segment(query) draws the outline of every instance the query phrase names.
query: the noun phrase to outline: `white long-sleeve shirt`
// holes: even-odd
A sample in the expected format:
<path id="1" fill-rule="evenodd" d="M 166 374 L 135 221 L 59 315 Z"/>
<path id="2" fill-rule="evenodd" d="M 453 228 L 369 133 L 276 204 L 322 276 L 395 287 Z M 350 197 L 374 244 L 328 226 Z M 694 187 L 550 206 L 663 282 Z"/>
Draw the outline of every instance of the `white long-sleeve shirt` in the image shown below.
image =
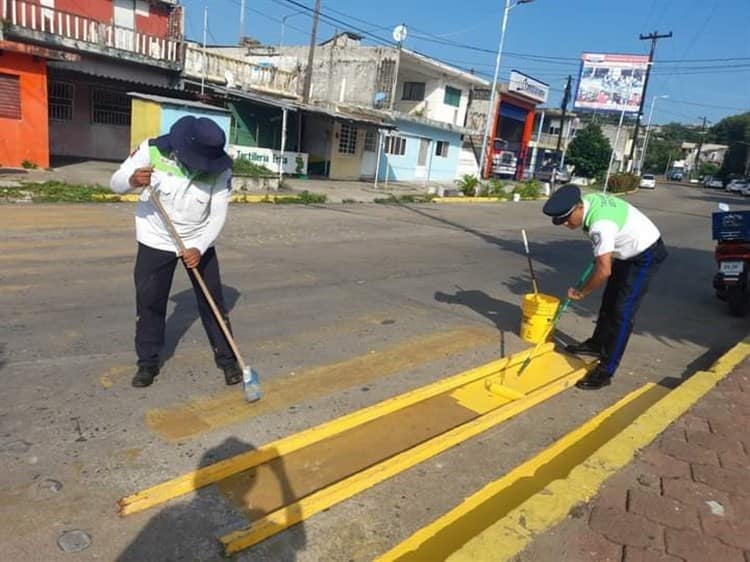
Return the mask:
<path id="1" fill-rule="evenodd" d="M 203 254 L 209 247 L 213 246 L 225 223 L 231 190 L 231 168 L 214 177 L 179 175 L 157 170 L 152 171 L 151 183 L 158 191 L 162 204 L 187 248 L 196 248 Z M 177 246 L 150 199 L 148 190 L 143 190 L 137 204 L 135 221 L 137 242 L 156 249 L 179 253 Z M 110 187 L 114 192 L 124 193 L 134 189 L 129 182 L 130 178 L 137 169 L 151 165 L 150 147 L 148 141 L 144 141 L 123 163 L 111 178 Z M 180 167 L 175 161 L 162 156 L 172 167 Z"/>

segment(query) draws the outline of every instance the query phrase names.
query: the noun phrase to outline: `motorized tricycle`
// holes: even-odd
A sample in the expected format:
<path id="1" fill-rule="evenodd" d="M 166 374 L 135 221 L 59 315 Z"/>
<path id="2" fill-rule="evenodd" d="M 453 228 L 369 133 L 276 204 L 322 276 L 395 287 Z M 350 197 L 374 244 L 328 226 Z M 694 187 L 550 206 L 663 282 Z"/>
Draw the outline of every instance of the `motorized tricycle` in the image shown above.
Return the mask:
<path id="1" fill-rule="evenodd" d="M 712 216 L 712 229 L 713 239 L 717 241 L 714 254 L 718 269 L 714 277 L 713 284 L 717 297 L 727 302 L 730 312 L 733 316 L 744 317 L 750 308 L 750 211 L 730 211 L 727 205 L 721 203 L 719 212 L 714 212 Z"/>

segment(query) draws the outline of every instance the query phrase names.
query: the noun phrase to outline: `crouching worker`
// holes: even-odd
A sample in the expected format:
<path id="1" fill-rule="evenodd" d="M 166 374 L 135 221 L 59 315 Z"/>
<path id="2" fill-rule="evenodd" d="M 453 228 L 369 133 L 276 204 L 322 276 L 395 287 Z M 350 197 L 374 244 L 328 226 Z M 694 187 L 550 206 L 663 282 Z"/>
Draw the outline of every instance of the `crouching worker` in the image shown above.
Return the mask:
<path id="1" fill-rule="evenodd" d="M 598 367 L 575 384 L 580 389 L 597 389 L 610 384 L 626 348 L 640 303 L 647 292 L 651 278 L 667 255 L 659 230 L 642 212 L 621 198 L 601 193 L 582 195 L 578 187 L 569 183 L 556 191 L 544 205 L 543 212 L 550 217 L 555 225 L 564 225 L 570 229 L 582 228 L 593 244 L 595 267 L 587 282 L 578 290 L 570 288 L 567 296 L 574 300 L 581 300 L 602 285 L 606 283 L 594 333 L 590 338 L 579 344 L 566 346 L 566 351 L 575 354 L 593 355 L 601 358 Z"/>
<path id="2" fill-rule="evenodd" d="M 178 258 L 189 269 L 197 268 L 228 325 L 229 321 L 224 301 L 218 259 L 214 245 L 225 223 L 231 188 L 231 158 L 224 152 L 225 134 L 215 122 L 209 119 L 186 116 L 176 121 L 167 134 L 143 142 L 123 163 L 111 178 L 111 189 L 118 193 L 152 185 L 158 192 L 160 200 L 187 249 L 182 254 L 144 188 L 137 205 L 135 221 L 138 246 L 134 274 L 136 297 L 136 313 L 135 346 L 138 368 L 131 384 L 136 387 L 146 387 L 152 384 L 160 369 L 160 355 L 165 343 L 165 319 L 170 288 Z M 242 372 L 231 349 L 193 275 L 189 274 L 197 299 L 198 309 L 218 367 L 223 370 L 227 386 L 241 382 Z"/>

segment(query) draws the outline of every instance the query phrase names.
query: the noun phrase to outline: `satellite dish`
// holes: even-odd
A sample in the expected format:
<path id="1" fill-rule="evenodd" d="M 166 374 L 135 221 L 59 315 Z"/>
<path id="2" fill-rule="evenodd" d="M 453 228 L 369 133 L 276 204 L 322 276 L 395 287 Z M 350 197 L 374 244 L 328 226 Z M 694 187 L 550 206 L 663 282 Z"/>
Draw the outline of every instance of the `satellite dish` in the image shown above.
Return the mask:
<path id="1" fill-rule="evenodd" d="M 407 30 L 406 26 L 402 24 L 395 27 L 392 34 L 393 38 L 396 42 L 401 43 L 406 39 L 407 35 Z"/>
<path id="2" fill-rule="evenodd" d="M 235 82 L 233 73 L 229 70 L 226 70 L 224 74 L 228 88 L 234 88 L 235 86 Z"/>

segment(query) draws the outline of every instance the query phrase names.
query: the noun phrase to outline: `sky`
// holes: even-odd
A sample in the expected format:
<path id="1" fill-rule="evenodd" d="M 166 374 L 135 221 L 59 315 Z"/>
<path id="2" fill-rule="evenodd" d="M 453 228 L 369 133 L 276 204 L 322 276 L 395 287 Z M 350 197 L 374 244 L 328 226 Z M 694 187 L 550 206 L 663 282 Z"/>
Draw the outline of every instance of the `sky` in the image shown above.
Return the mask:
<path id="1" fill-rule="evenodd" d="M 650 41 L 638 39 L 640 34 L 673 32 L 671 38 L 658 40 L 643 112 L 648 113 L 655 95 L 653 123 L 679 122 L 688 125 L 700 124 L 705 116 L 709 126 L 730 115 L 750 111 L 750 0 L 632 0 L 616 2 L 609 0 L 533 0 L 510 9 L 499 79 L 505 83 L 512 68 L 550 84 L 549 106 L 559 106 L 568 73 L 576 84 L 582 52 L 648 54 Z M 377 0 L 322 0 L 318 42 L 346 29 L 366 35 L 365 44 L 374 45 L 392 41 L 392 30 L 397 24 L 405 24 L 408 31 L 405 47 L 492 79 L 503 11 L 503 0 Z M 300 6 L 312 7 L 315 0 L 246 0 L 245 34 L 266 44 L 277 45 L 281 40 L 283 17 L 284 45 L 308 45 L 312 22 L 310 13 Z M 180 0 L 186 11 L 186 33 L 189 39 L 202 40 L 204 6 L 208 6 L 208 42 L 214 44 L 236 44 L 240 33 L 241 0 Z"/>

